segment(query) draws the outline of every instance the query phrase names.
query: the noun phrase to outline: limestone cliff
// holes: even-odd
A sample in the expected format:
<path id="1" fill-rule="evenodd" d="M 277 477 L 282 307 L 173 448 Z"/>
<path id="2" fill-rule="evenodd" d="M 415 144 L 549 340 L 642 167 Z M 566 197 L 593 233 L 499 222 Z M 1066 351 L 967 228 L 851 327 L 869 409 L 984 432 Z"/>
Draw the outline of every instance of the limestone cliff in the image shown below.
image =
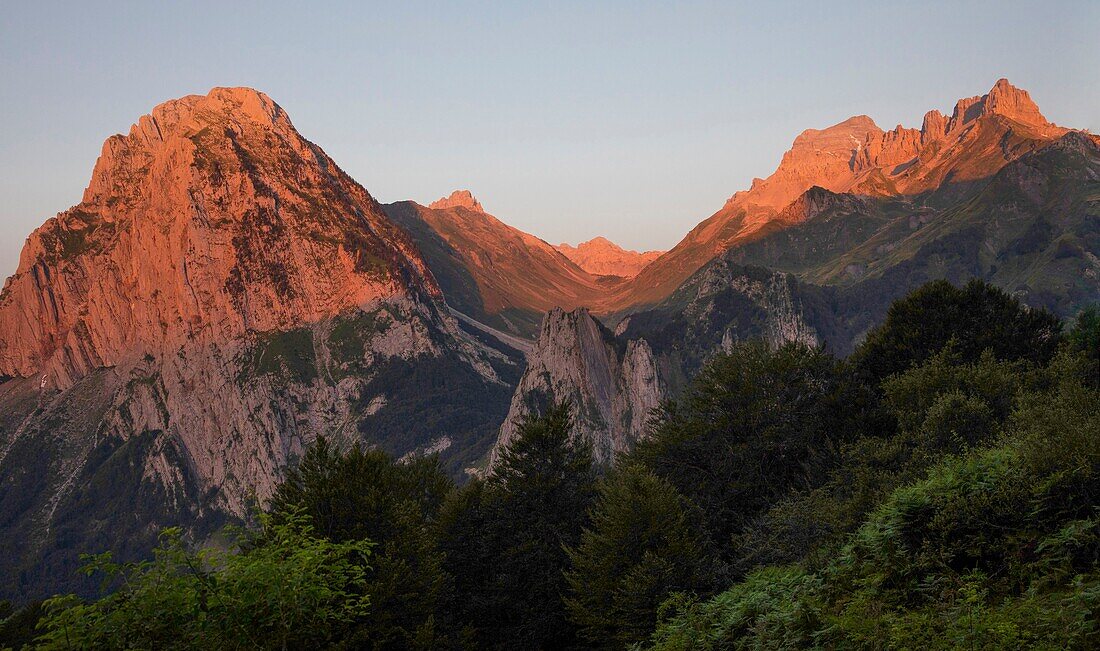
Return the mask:
<path id="1" fill-rule="evenodd" d="M 0 476 L 12 480 L 0 489 L 0 540 L 1 574 L 15 576 L 14 568 L 63 567 L 50 575 L 70 577 L 75 551 L 109 549 L 123 540 L 135 550 L 161 526 L 177 523 L 199 536 L 227 517 L 242 517 L 269 497 L 282 469 L 320 434 L 346 444 L 359 440 L 399 455 L 440 448 L 441 429 L 455 442 L 442 456 L 453 471 L 488 450 L 521 365 L 516 352 L 490 346 L 463 332 L 445 307 L 437 283 L 405 231 L 389 220 L 374 199 L 316 146 L 299 135 L 282 109 L 264 94 L 246 88 L 221 88 L 161 104 L 123 135 L 108 138 L 80 204 L 48 221 L 28 238 L 18 269 L 0 293 Z M 2 586 L 4 594 L 18 594 L 22 586 Z"/>
<path id="2" fill-rule="evenodd" d="M 567 401 L 571 404 L 576 435 L 591 441 L 596 459 L 603 463 L 611 462 L 616 454 L 629 449 L 642 431 L 649 412 L 658 405 L 663 393 L 652 351 L 645 340 L 626 341 L 617 338 L 583 307 L 569 312 L 557 308 L 546 314 L 536 346 L 528 358 L 527 368 L 514 395 L 490 462 L 494 463 L 500 450 L 514 438 L 519 422 L 529 413 L 543 409 L 551 402 Z"/>
<path id="3" fill-rule="evenodd" d="M 567 401 L 571 404 L 577 435 L 591 441 L 597 461 L 608 464 L 646 434 L 649 416 L 662 401 L 675 395 L 704 362 L 741 340 L 763 339 L 774 346 L 793 341 L 816 346 L 834 331 L 831 308 L 821 289 L 799 285 L 790 275 L 736 265 L 720 258 L 693 275 L 672 297 L 656 307 L 626 316 L 612 333 L 585 308 L 568 312 L 558 309 L 548 313 L 501 430 L 489 466 L 515 435 L 521 418 L 554 402 Z"/>
<path id="4" fill-rule="evenodd" d="M 836 193 L 846 193 L 867 197 L 917 197 L 935 191 L 941 199 L 958 198 L 977 183 L 986 182 L 1008 163 L 1048 145 L 1070 131 L 1048 122 L 1025 91 L 1001 78 L 987 94 L 958 100 L 950 117 L 933 110 L 925 116 L 921 129 L 901 127 L 885 132 L 867 116 L 859 115 L 824 129 L 808 129 L 798 136 L 771 176 L 754 180 L 750 188 L 733 194 L 719 211 L 696 226 L 674 248 L 644 268 L 632 282 L 619 287 L 603 304 L 611 311 L 658 302 L 673 292 L 691 274 L 722 253 L 790 225 L 781 218 L 785 208 L 815 186 Z"/>

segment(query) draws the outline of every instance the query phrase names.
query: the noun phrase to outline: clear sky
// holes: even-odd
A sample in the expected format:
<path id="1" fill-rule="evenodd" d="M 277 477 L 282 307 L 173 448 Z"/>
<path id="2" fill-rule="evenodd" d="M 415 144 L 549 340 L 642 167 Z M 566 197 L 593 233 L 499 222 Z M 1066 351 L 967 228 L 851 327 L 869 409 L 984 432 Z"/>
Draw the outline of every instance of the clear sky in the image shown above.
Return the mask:
<path id="1" fill-rule="evenodd" d="M 491 214 L 554 243 L 604 235 L 630 248 L 668 248 L 755 176 L 767 176 L 797 133 L 865 112 L 883 127 L 918 126 L 926 109 L 950 110 L 957 98 L 985 93 L 1002 75 L 1029 91 L 1050 120 L 1069 126 L 1100 131 L 1100 2 L 722 2 L 371 3 L 185 2 L 5 2 L 0 13 L 0 276 L 12 273 L 25 236 L 47 218 L 79 201 L 105 137 L 123 131 L 160 101 L 222 85 L 247 85 L 265 91 L 286 109 L 301 133 L 321 146 L 381 202 L 411 199 L 426 203 L 457 188 L 470 188 Z"/>

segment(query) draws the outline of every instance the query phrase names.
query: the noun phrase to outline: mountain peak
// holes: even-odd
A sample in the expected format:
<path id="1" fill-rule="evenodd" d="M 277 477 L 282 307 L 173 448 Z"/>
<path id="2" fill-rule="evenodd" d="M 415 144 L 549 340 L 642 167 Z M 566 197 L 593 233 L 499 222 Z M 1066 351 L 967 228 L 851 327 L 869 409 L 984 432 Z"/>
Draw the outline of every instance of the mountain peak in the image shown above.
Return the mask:
<path id="1" fill-rule="evenodd" d="M 449 196 L 441 198 L 431 203 L 428 207 L 432 209 L 464 208 L 470 210 L 478 212 L 485 212 L 481 204 L 472 194 L 469 190 L 462 189 L 453 191 Z"/>
<path id="2" fill-rule="evenodd" d="M 804 131 L 795 139 L 791 151 L 808 150 L 832 154 L 849 154 L 853 149 L 857 149 L 866 140 L 869 135 L 878 135 L 882 133 L 882 129 L 867 115 L 856 115 L 824 129 L 808 129 Z"/>
<path id="3" fill-rule="evenodd" d="M 221 165 L 228 158 L 235 158 L 244 150 L 253 149 L 256 156 L 265 157 L 272 148 L 261 143 L 266 133 L 275 132 L 301 156 L 312 157 L 311 146 L 297 132 L 283 109 L 264 93 L 247 87 L 215 87 L 205 95 L 189 95 L 162 102 L 137 120 L 126 135 L 117 134 L 106 139 L 83 197 L 84 203 L 100 203 L 106 199 L 119 200 L 117 193 L 129 186 L 128 175 L 132 170 L 153 164 L 165 178 L 150 187 L 155 192 L 183 188 L 182 176 L 187 176 L 186 166 L 196 158 Z M 261 162 L 253 158 L 249 164 Z"/>
<path id="4" fill-rule="evenodd" d="M 967 124 L 979 118 L 992 115 L 999 115 L 1029 126 L 1042 127 L 1052 126 L 1043 115 L 1027 91 L 1014 86 L 1006 78 L 1000 78 L 987 94 L 958 100 L 954 109 L 948 130 L 952 130 L 958 126 Z"/>
<path id="5" fill-rule="evenodd" d="M 637 275 L 643 267 L 661 255 L 662 251 L 651 251 L 641 252 L 625 249 L 602 236 L 597 236 L 574 247 L 565 242 L 555 247 L 560 252 L 584 270 L 595 275 L 607 275 L 629 278 Z"/>
<path id="6" fill-rule="evenodd" d="M 1026 90 L 1020 89 L 1014 86 L 1005 78 L 1001 78 L 995 84 L 988 94 L 983 97 L 984 106 L 986 114 L 999 114 L 1025 124 L 1044 126 L 1049 124 Z"/>
<path id="7" fill-rule="evenodd" d="M 386 218 L 368 192 L 344 173 L 321 149 L 301 136 L 279 106 L 258 90 L 216 87 L 206 95 L 192 95 L 164 102 L 140 118 L 128 134 L 108 137 L 80 204 L 48 220 L 27 239 L 16 274 L 7 285 L 12 299 L 0 304 L 0 376 L 48 375 L 55 386 L 66 388 L 95 369 L 128 363 L 129 358 L 144 352 L 163 360 L 175 346 L 199 340 L 219 346 L 253 332 L 284 330 L 319 321 L 370 302 L 440 294 L 437 285 L 404 232 Z M 57 307 L 45 312 L 41 295 L 57 296 Z"/>
<path id="8" fill-rule="evenodd" d="M 596 248 L 607 249 L 615 251 L 625 251 L 625 249 L 616 244 L 604 236 L 596 236 L 587 241 L 579 243 L 576 248 L 580 249 L 583 248 Z M 563 243 L 562 246 L 570 246 L 566 243 Z"/>
<path id="9" fill-rule="evenodd" d="M 190 95 L 166 101 L 154 107 L 150 114 L 143 116 L 131 129 L 131 135 L 146 134 L 161 141 L 171 132 L 195 132 L 206 126 L 227 120 L 238 123 L 253 122 L 269 127 L 278 122 L 289 123 L 286 113 L 266 93 L 247 87 L 215 87 L 205 95 Z"/>

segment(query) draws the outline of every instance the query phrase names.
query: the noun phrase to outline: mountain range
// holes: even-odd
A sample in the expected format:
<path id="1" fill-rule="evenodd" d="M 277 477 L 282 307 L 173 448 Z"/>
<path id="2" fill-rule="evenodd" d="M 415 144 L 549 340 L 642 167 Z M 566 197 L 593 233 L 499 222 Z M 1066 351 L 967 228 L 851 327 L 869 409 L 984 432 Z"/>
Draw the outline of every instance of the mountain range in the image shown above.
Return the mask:
<path id="1" fill-rule="evenodd" d="M 521 415 L 567 398 L 573 407 L 577 435 L 591 439 L 598 459 L 608 463 L 645 433 L 650 410 L 679 391 L 707 359 L 739 340 L 800 341 L 845 355 L 882 316 L 892 300 L 928 280 L 984 278 L 1033 305 L 1066 315 L 1100 298 L 1100 137 L 1049 123 L 1027 93 L 1000 79 L 985 95 L 959 100 L 949 116 L 930 110 L 919 128 L 881 129 L 866 115 L 799 134 L 774 173 L 733 196 L 668 252 L 628 252 L 602 238 L 557 248 L 488 214 L 468 190 L 425 205 L 409 201 L 381 205 L 318 147 L 301 136 L 275 101 L 252 89 L 226 88 L 166 102 L 105 143 L 80 204 L 44 222 L 27 240 L 16 272 L 0 292 L 0 556 L 1 596 L 30 597 L 90 587 L 74 577 L 78 550 L 112 549 L 123 559 L 146 554 L 161 526 L 182 526 L 191 540 L 207 540 L 269 498 L 276 479 L 317 438 L 379 446 L 396 457 L 435 453 L 455 477 L 487 472 Z"/>

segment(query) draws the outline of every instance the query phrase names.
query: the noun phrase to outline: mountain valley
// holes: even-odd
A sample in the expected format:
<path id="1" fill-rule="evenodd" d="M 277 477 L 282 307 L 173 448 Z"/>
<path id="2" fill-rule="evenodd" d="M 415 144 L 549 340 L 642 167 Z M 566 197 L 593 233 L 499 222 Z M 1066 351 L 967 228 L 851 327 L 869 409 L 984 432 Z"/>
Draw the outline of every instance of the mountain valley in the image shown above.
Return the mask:
<path id="1" fill-rule="evenodd" d="M 651 410 L 680 394 L 707 361 L 741 341 L 799 342 L 845 356 L 885 317 L 890 303 L 930 280 L 987 280 L 1028 304 L 1067 317 L 1100 298 L 1100 136 L 1048 123 L 1028 94 L 1002 79 L 985 95 L 959 100 L 949 116 L 930 110 L 919 129 L 882 130 L 866 115 L 799 135 L 775 172 L 735 195 L 667 252 L 629 252 L 603 238 L 556 247 L 489 214 L 471 192 L 462 190 L 425 206 L 409 200 L 381 205 L 319 148 L 298 133 L 281 107 L 259 91 L 230 87 L 166 102 L 105 143 L 80 204 L 48 220 L 27 239 L 18 268 L 0 293 L 0 574 L 11 578 L 1 596 L 39 597 L 67 589 L 89 592 L 91 583 L 72 580 L 80 549 L 116 549 L 121 559 L 142 558 L 163 526 L 181 526 L 190 541 L 215 540 L 228 523 L 245 521 L 318 436 L 346 449 L 357 442 L 406 460 L 437 453 L 446 472 L 458 481 L 490 473 L 524 417 L 567 399 L 578 435 L 592 443 L 596 460 L 608 464 L 646 436 Z"/>

